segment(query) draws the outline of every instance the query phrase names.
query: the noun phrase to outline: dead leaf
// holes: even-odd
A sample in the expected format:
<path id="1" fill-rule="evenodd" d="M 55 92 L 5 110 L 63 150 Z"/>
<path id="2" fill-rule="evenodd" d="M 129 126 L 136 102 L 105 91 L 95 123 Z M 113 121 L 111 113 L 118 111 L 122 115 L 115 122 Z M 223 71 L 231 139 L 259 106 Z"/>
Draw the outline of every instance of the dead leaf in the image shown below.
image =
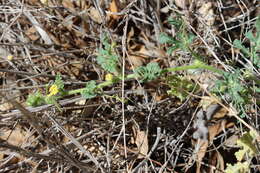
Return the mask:
<path id="1" fill-rule="evenodd" d="M 64 8 L 67 8 L 74 11 L 75 9 L 74 5 L 72 0 L 62 0 L 62 6 L 63 4 Z"/>
<path id="2" fill-rule="evenodd" d="M 129 43 L 131 39 L 134 35 L 134 29 L 132 26 L 128 34 L 127 35 L 127 46 L 128 50 L 130 47 Z"/>
<path id="3" fill-rule="evenodd" d="M 52 38 L 50 39 L 54 41 L 53 42 L 57 45 L 61 45 L 61 43 L 59 39 L 60 38 L 58 38 L 51 33 L 48 33 L 50 38 Z"/>
<path id="4" fill-rule="evenodd" d="M 144 63 L 144 59 L 140 56 L 130 55 L 129 54 L 128 59 L 130 63 L 133 67 L 134 69 L 143 65 Z"/>
<path id="5" fill-rule="evenodd" d="M 208 145 L 213 142 L 214 138 L 219 134 L 226 128 L 230 127 L 234 125 L 234 123 L 227 123 L 227 120 L 223 120 L 215 124 L 208 127 L 209 140 L 204 140 L 198 139 L 197 142 L 196 146 L 199 147 L 197 154 L 196 152 L 197 157 L 196 161 L 197 167 L 196 173 L 200 173 L 201 162 L 205 155 L 207 150 Z"/>
<path id="6" fill-rule="evenodd" d="M 227 122 L 226 120 L 223 120 L 219 122 L 208 127 L 209 135 L 209 141 L 210 143 L 213 142 L 213 141 L 215 137 L 216 136 L 224 129 Z"/>
<path id="7" fill-rule="evenodd" d="M 137 129 L 135 126 L 132 127 L 133 129 L 135 141 L 135 145 L 136 143 L 139 153 L 139 154 L 137 158 L 140 159 L 145 157 L 148 153 L 149 148 L 148 143 L 148 137 L 146 132 L 144 131 L 140 131 L 138 127 Z"/>
<path id="8" fill-rule="evenodd" d="M 237 141 L 239 138 L 239 136 L 237 135 L 233 135 L 229 137 L 225 140 L 224 145 L 228 147 L 232 147 L 236 146 Z"/>
<path id="9" fill-rule="evenodd" d="M 160 9 L 161 14 L 162 13 L 168 13 L 170 10 L 169 6 L 166 6 Z"/>
<path id="10" fill-rule="evenodd" d="M 188 8 L 187 7 L 187 0 L 175 0 L 176 7 L 177 6 L 181 8 L 184 9 Z"/>
<path id="11" fill-rule="evenodd" d="M 152 54 L 152 52 L 147 49 L 144 45 L 141 45 L 140 48 L 137 53 L 143 56 L 152 56 L 151 52 Z"/>
<path id="12" fill-rule="evenodd" d="M 200 138 L 197 142 L 196 146 L 200 148 L 199 149 L 197 153 L 196 154 L 197 157 L 196 162 L 197 167 L 196 169 L 196 173 L 201 173 L 200 169 L 201 167 L 201 162 L 204 157 L 206 153 L 209 142 L 204 140 L 200 140 Z"/>
<path id="13" fill-rule="evenodd" d="M 76 2 L 74 1 L 76 6 L 83 10 L 85 10 L 89 8 L 89 2 L 84 0 L 77 0 Z"/>
<path id="14" fill-rule="evenodd" d="M 72 15 L 68 15 L 65 19 L 64 18 L 61 24 L 66 27 L 69 31 L 72 31 L 73 27 L 73 19 L 76 17 Z"/>
<path id="15" fill-rule="evenodd" d="M 227 115 L 228 114 L 228 110 L 225 108 L 223 107 L 219 109 L 213 116 L 214 119 L 220 119 Z"/>
<path id="16" fill-rule="evenodd" d="M 102 19 L 100 14 L 98 10 L 96 8 L 92 7 L 91 6 L 89 13 L 90 18 L 97 23 L 100 24 L 102 23 Z"/>
<path id="17" fill-rule="evenodd" d="M 221 153 L 217 151 L 215 152 L 214 153 L 210 160 L 210 165 L 216 166 L 214 167 L 209 167 L 209 173 L 222 173 L 224 171 L 225 167 L 224 160 L 221 154 L 219 154 Z M 217 168 L 218 170 L 215 169 Z M 218 171 L 219 170 L 221 171 Z"/>
<path id="18" fill-rule="evenodd" d="M 45 44 L 49 44 L 47 45 L 53 44 L 52 41 L 47 33 L 43 28 L 41 25 L 32 14 L 31 12 L 30 14 L 30 11 L 25 9 L 23 13 L 29 20 L 35 28 L 43 40 L 44 40 Z"/>
<path id="19" fill-rule="evenodd" d="M 20 146 L 27 138 L 26 137 L 26 132 L 20 129 L 13 129 L 15 130 L 10 130 L 2 131 L 0 134 L 0 138 L 4 140 L 8 140 L 6 141 L 11 144 L 16 146 Z"/>
<path id="20" fill-rule="evenodd" d="M 28 30 L 27 29 L 25 33 L 32 41 L 36 41 L 35 40 L 39 39 L 39 35 L 38 35 L 37 31 L 33 25 L 32 28 L 31 26 Z"/>
<path id="21" fill-rule="evenodd" d="M 207 96 L 203 96 L 200 101 L 199 106 L 201 106 L 203 110 L 206 110 L 209 106 L 213 104 L 217 104 L 216 99 L 213 97 Z"/>
<path id="22" fill-rule="evenodd" d="M 110 4 L 109 11 L 113 13 L 117 13 L 119 11 L 118 8 L 117 1 L 116 0 L 112 0 L 112 2 Z M 110 16 L 113 20 L 117 20 L 118 19 L 122 17 L 119 15 L 114 14 L 110 14 Z"/>
<path id="23" fill-rule="evenodd" d="M 7 111 L 13 108 L 12 104 L 11 104 L 7 102 L 0 105 L 0 111 L 4 111 L 2 112 Z"/>
<path id="24" fill-rule="evenodd" d="M 212 26 L 214 24 L 215 20 L 213 8 L 213 6 L 212 2 L 208 2 L 206 3 L 202 3 L 202 5 L 199 9 L 198 12 L 201 16 L 201 17 L 205 23 L 206 24 L 209 26 Z"/>

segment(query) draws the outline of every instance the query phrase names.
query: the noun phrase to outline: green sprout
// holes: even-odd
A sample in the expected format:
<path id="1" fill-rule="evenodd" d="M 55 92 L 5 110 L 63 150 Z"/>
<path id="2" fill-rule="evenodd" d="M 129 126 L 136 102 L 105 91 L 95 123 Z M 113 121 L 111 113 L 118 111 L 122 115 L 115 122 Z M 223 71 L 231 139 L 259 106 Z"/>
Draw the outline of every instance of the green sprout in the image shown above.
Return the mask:
<path id="1" fill-rule="evenodd" d="M 102 40 L 101 40 L 104 47 L 98 50 L 97 63 L 106 71 L 111 73 L 118 74 L 119 72 L 118 66 L 119 60 L 119 58 L 114 49 L 115 47 L 115 43 L 110 44 L 107 36 L 103 36 Z"/>
<path id="2" fill-rule="evenodd" d="M 96 97 L 96 95 L 95 91 L 97 87 L 96 83 L 95 81 L 91 81 L 87 83 L 86 86 L 81 92 L 82 97 L 87 98 L 85 99 L 89 99 L 95 97 Z"/>
<path id="3" fill-rule="evenodd" d="M 153 80 L 159 77 L 160 76 L 162 71 L 159 66 L 158 63 L 152 62 L 146 65 L 148 66 L 142 66 L 134 70 L 134 71 L 138 76 L 139 77 L 141 82 L 144 82 Z"/>
<path id="4" fill-rule="evenodd" d="M 223 73 L 222 78 L 215 83 L 215 88 L 211 91 L 217 95 L 219 95 L 223 99 L 228 101 L 232 103 L 236 109 L 240 112 L 240 117 L 243 118 L 247 115 L 245 111 L 252 100 L 252 95 L 258 92 L 259 93 L 260 82 L 259 78 L 255 76 L 255 72 L 254 72 L 249 68 L 245 69 L 238 69 L 231 72 L 227 72 Z M 257 68 L 254 69 L 260 69 L 260 60 L 259 56 L 260 46 L 260 18 L 259 16 L 255 24 L 256 30 L 256 35 L 253 34 L 252 30 L 246 33 L 245 36 L 250 42 L 250 47 L 248 48 L 244 46 L 240 40 L 235 40 L 233 43 L 236 48 L 240 49 L 244 56 L 251 59 L 252 64 Z M 257 99 L 256 102 L 260 102 Z"/>
<path id="5" fill-rule="evenodd" d="M 30 95 L 27 100 L 27 104 L 31 106 L 37 106 L 43 104 L 55 104 L 59 109 L 58 100 L 63 97 L 77 94 L 81 94 L 83 98 L 89 99 L 93 98 L 102 93 L 103 88 L 110 86 L 123 80 L 123 76 L 118 68 L 119 64 L 119 58 L 116 54 L 114 50 L 115 44 L 109 42 L 108 37 L 103 37 L 102 40 L 103 48 L 99 49 L 97 60 L 98 64 L 108 73 L 106 76 L 106 80 L 102 82 L 97 84 L 96 81 L 91 81 L 87 82 L 86 87 L 77 89 L 69 90 L 64 90 L 64 83 L 60 75 L 57 75 L 55 81 L 48 89 L 48 93 L 45 95 L 43 95 L 39 92 Z M 125 76 L 124 80 L 128 80 L 135 79 L 144 82 L 154 80 L 160 77 L 169 72 L 179 71 L 193 69 L 206 69 L 220 74 L 224 73 L 222 71 L 213 67 L 207 65 L 200 60 L 196 60 L 193 64 L 185 66 L 173 67 L 169 68 L 161 69 L 158 63 L 152 62 L 144 66 L 135 69 L 132 73 Z M 185 46 L 188 48 L 188 44 L 191 44 L 192 39 L 187 40 L 186 39 L 182 40 L 177 40 L 178 44 L 186 40 Z"/>
<path id="6" fill-rule="evenodd" d="M 260 59 L 259 55 L 260 47 L 260 15 L 257 19 L 255 24 L 256 32 L 255 37 L 254 35 L 252 31 L 252 30 L 246 33 L 245 36 L 250 42 L 250 48 L 246 48 L 241 41 L 236 39 L 233 43 L 235 47 L 241 50 L 241 51 L 246 57 L 251 58 L 252 63 L 259 69 L 260 67 Z"/>
<path id="7" fill-rule="evenodd" d="M 255 142 L 257 138 L 257 132 L 252 130 L 251 130 L 238 139 L 236 143 L 240 148 L 235 154 L 237 161 L 234 165 L 230 164 L 227 164 L 227 166 L 225 170 L 225 173 L 245 173 L 250 172 L 250 161 L 252 158 L 257 156 L 258 152 L 257 153 L 257 148 Z M 245 156 L 246 154 L 247 156 L 247 157 L 246 161 L 242 161 Z"/>
<path id="8" fill-rule="evenodd" d="M 57 75 L 55 81 L 50 87 L 47 86 L 49 92 L 50 93 L 45 96 L 43 95 L 38 91 L 36 93 L 32 94 L 29 95 L 26 102 L 29 106 L 37 106 L 45 104 L 56 104 L 56 103 L 60 96 L 57 95 L 62 95 L 64 92 L 64 84 L 62 79 L 60 75 Z"/>
<path id="9" fill-rule="evenodd" d="M 45 98 L 45 102 L 48 104 L 57 104 L 57 100 L 64 94 L 64 83 L 60 74 L 59 73 L 56 77 L 55 81 L 49 88 L 49 93 Z"/>
<path id="10" fill-rule="evenodd" d="M 179 18 L 175 19 L 170 19 L 168 20 L 170 24 L 174 25 L 176 29 L 176 30 L 180 31 L 173 37 L 167 35 L 169 34 L 163 33 L 161 33 L 159 38 L 159 42 L 162 44 L 170 44 L 171 46 L 167 51 L 167 52 L 170 56 L 174 50 L 180 49 L 184 51 L 191 51 L 190 46 L 192 43 L 195 37 L 195 35 L 186 32 L 186 27 L 184 21 Z"/>
<path id="11" fill-rule="evenodd" d="M 199 88 L 199 86 L 197 85 L 189 79 L 185 77 L 177 76 L 169 76 L 167 79 L 167 86 L 168 84 L 170 88 L 171 89 L 166 92 L 170 95 L 172 95 L 176 97 L 182 102 L 189 96 L 189 93 L 197 91 Z"/>
<path id="12" fill-rule="evenodd" d="M 34 107 L 41 105 L 46 104 L 45 99 L 45 97 L 38 91 L 32 94 L 29 94 L 29 95 L 26 101 L 27 105 Z"/>

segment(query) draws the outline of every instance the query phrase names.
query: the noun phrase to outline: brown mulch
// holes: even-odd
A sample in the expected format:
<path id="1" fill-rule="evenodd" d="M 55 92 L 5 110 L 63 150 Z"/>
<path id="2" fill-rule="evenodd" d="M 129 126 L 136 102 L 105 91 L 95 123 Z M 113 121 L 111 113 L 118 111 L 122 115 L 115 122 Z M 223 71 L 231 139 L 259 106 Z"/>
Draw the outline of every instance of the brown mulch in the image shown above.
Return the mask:
<path id="1" fill-rule="evenodd" d="M 57 74 L 61 74 L 65 84 L 65 90 L 81 88 L 90 80 L 103 81 L 106 74 L 97 63 L 96 59 L 99 48 L 103 46 L 101 40 L 102 34 L 107 33 L 110 39 L 116 43 L 116 52 L 121 58 L 120 62 L 125 62 L 125 72 L 129 73 L 136 67 L 144 65 L 150 62 L 158 62 L 162 68 L 190 64 L 194 59 L 188 52 L 178 51 L 169 56 L 166 52 L 169 45 L 159 43 L 159 36 L 162 31 L 174 36 L 178 31 L 166 21 L 170 18 L 181 17 L 187 26 L 187 31 L 198 36 L 192 46 L 205 60 L 208 64 L 227 71 L 231 67 L 224 63 L 235 59 L 239 52 L 233 52 L 232 40 L 239 38 L 247 30 L 252 28 L 252 20 L 260 13 L 258 1 L 236 1 L 232 0 L 222 1 L 192 1 L 185 3 L 179 0 L 173 1 L 121 0 L 88 1 L 80 0 L 45 1 L 35 0 L 1 0 L 0 5 L 0 84 L 1 88 L 0 125 L 0 172 L 161 172 L 223 172 L 226 164 L 236 162 L 234 153 L 237 149 L 234 144 L 239 135 L 239 126 L 234 118 L 228 116 L 228 110 L 224 110 L 218 103 L 211 103 L 219 106 L 214 111 L 207 109 L 202 111 L 200 103 L 209 94 L 202 89 L 190 93 L 184 101 L 167 94 L 168 86 L 165 79 L 160 79 L 146 83 L 140 83 L 134 80 L 116 84 L 105 88 L 106 95 L 96 97 L 92 99 L 86 100 L 77 95 L 60 100 L 62 113 L 53 105 L 45 105 L 34 108 L 27 106 L 25 102 L 29 94 L 39 91 L 46 94 L 46 84 L 53 82 Z M 220 77 L 205 71 L 191 77 L 188 72 L 179 72 L 171 75 L 187 76 L 204 87 Z M 206 139 L 194 136 L 195 132 L 204 135 L 200 130 L 198 114 L 210 112 L 210 119 L 206 120 L 207 135 Z M 259 164 L 259 160 L 254 160 L 255 164 Z M 205 140 L 207 144 L 200 141 Z M 206 147 L 203 151 L 202 145 Z M 12 102 L 7 102 L 7 98 Z"/>

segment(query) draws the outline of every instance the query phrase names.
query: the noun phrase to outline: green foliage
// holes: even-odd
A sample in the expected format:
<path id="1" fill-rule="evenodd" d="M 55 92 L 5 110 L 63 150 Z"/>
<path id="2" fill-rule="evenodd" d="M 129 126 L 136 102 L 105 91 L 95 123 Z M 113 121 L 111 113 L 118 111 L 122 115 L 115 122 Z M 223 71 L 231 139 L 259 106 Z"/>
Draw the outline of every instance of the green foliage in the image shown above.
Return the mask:
<path id="1" fill-rule="evenodd" d="M 245 117 L 246 113 L 245 112 L 247 106 L 252 99 L 250 97 L 256 93 L 254 92 L 259 92 L 259 85 L 260 83 L 258 78 L 254 74 L 250 68 L 245 69 L 238 69 L 233 73 L 229 73 L 225 72 L 223 75 L 223 79 L 216 81 L 216 87 L 212 90 L 217 94 L 221 94 L 222 98 L 226 100 L 231 101 L 237 110 L 240 111 L 241 118 Z M 240 40 L 235 40 L 233 43 L 236 48 L 240 49 L 243 54 L 248 58 L 251 59 L 253 65 L 258 69 L 260 68 L 260 59 L 259 55 L 260 47 L 260 18 L 259 16 L 255 24 L 256 32 L 257 33 L 253 34 L 252 30 L 246 33 L 245 36 L 250 42 L 250 46 L 246 48 Z M 244 81 L 240 80 L 244 78 Z M 250 81 L 247 84 L 246 81 Z"/>
<path id="2" fill-rule="evenodd" d="M 26 101 L 27 105 L 34 107 L 37 106 L 45 104 L 45 98 L 38 90 L 37 92 L 29 95 Z"/>
<path id="3" fill-rule="evenodd" d="M 245 173 L 249 172 L 249 163 L 245 161 L 246 162 L 237 162 L 237 163 L 233 165 L 229 164 L 227 164 L 227 169 L 226 167 L 225 173 Z"/>
<path id="4" fill-rule="evenodd" d="M 250 164 L 248 161 L 242 162 L 243 158 L 247 153 L 248 159 L 252 159 L 257 153 L 257 151 L 256 146 L 254 142 L 257 136 L 257 134 L 255 131 L 251 131 L 246 133 L 241 137 L 241 138 L 237 140 L 237 145 L 241 147 L 241 149 L 235 153 L 235 155 L 237 159 L 238 162 L 233 165 L 229 164 L 227 164 L 227 167 L 225 171 L 227 173 L 245 173 L 250 172 L 249 165 Z"/>
<path id="5" fill-rule="evenodd" d="M 183 28 L 184 23 L 182 19 L 181 20 L 181 16 L 180 16 L 176 18 L 170 18 L 172 17 L 168 18 L 168 23 L 175 26 L 176 29 L 180 30 L 181 28 L 182 26 Z"/>
<path id="6" fill-rule="evenodd" d="M 140 77 L 141 82 L 144 82 L 153 80 L 157 78 L 161 75 L 161 71 L 162 71 L 158 64 L 159 63 L 153 62 L 150 63 L 146 65 L 148 66 L 143 66 L 139 67 L 133 71 L 138 75 L 139 79 Z"/>
<path id="7" fill-rule="evenodd" d="M 55 79 L 54 86 L 55 84 L 58 88 L 59 92 L 63 91 L 64 89 L 64 83 L 60 74 L 58 74 Z"/>
<path id="8" fill-rule="evenodd" d="M 45 95 L 45 102 L 48 104 L 57 104 L 57 100 L 58 100 L 60 96 L 64 94 L 64 83 L 60 74 L 58 74 L 55 79 L 54 83 L 49 87 L 49 93 L 46 97 Z"/>
<path id="9" fill-rule="evenodd" d="M 182 101 L 184 101 L 186 99 L 190 92 L 195 91 L 196 91 L 200 88 L 190 80 L 184 77 L 175 76 L 171 76 L 167 78 L 167 83 L 171 89 L 166 92 L 170 95 L 172 95 L 176 97 Z"/>
<path id="10" fill-rule="evenodd" d="M 59 97 L 54 95 L 50 96 L 45 96 L 45 98 L 44 98 L 46 103 L 49 104 L 57 104 L 57 101 Z"/>
<path id="11" fill-rule="evenodd" d="M 248 154 L 249 157 L 253 157 L 257 152 L 256 145 L 255 147 L 254 140 L 255 140 L 257 135 L 256 132 L 252 131 L 245 133 L 241 138 L 237 140 L 237 145 L 241 147 L 243 149 L 241 149 L 235 153 L 235 155 L 238 161 L 242 161 L 242 158 L 243 160 L 245 154 Z"/>
<path id="12" fill-rule="evenodd" d="M 104 36 L 102 40 L 103 47 L 98 50 L 97 62 L 104 70 L 113 74 L 107 74 L 106 81 L 102 82 L 97 85 L 95 81 L 88 82 L 85 88 L 81 88 L 67 91 L 64 90 L 64 84 L 60 75 L 57 76 L 55 82 L 47 89 L 49 90 L 47 95 L 38 95 L 28 97 L 28 103 L 32 105 L 36 106 L 43 103 L 49 103 L 54 104 L 58 106 L 57 100 L 65 96 L 81 93 L 82 96 L 87 99 L 92 98 L 96 96 L 98 90 L 111 85 L 120 81 L 122 77 L 120 69 L 118 68 L 119 58 L 115 52 L 115 43 L 110 43 L 108 37 Z M 192 65 L 161 69 L 157 62 L 151 62 L 145 66 L 139 67 L 133 71 L 133 73 L 125 76 L 125 79 L 133 79 L 138 78 L 142 82 L 150 81 L 159 78 L 163 74 L 169 72 L 173 72 L 182 70 L 186 70 L 200 68 L 206 69 L 210 70 L 214 72 L 221 73 L 219 70 L 207 65 L 200 61 L 194 61 L 196 62 Z M 170 49 L 174 50 L 179 48 L 181 49 L 190 51 L 194 55 L 189 47 L 194 37 L 190 34 L 187 34 L 182 19 L 172 20 L 169 22 L 174 25 L 176 28 L 181 30 L 182 32 L 177 33 L 176 37 L 172 38 L 162 34 L 161 41 L 163 43 L 170 43 L 175 45 Z M 171 91 L 168 92 L 174 95 L 182 100 L 187 96 L 187 93 L 182 92 L 178 94 L 179 90 L 173 87 L 181 83 L 181 87 L 188 92 L 190 92 L 193 85 L 186 80 L 177 79 L 171 83 L 172 87 Z"/>
<path id="13" fill-rule="evenodd" d="M 184 22 L 180 19 L 171 19 L 170 18 L 169 23 L 174 25 L 176 29 L 177 30 L 178 30 L 177 34 L 173 37 L 169 36 L 165 33 L 161 33 L 159 38 L 159 42 L 163 44 L 170 44 L 172 45 L 167 51 L 168 54 L 172 54 L 172 52 L 178 49 L 180 49 L 184 51 L 190 51 L 190 49 L 189 48 L 193 41 L 195 37 L 193 34 L 189 33 L 186 32 Z"/>
<path id="14" fill-rule="evenodd" d="M 26 101 L 27 105 L 35 107 L 35 106 L 39 106 L 45 104 L 55 104 L 58 98 L 57 94 L 62 94 L 64 91 L 64 83 L 60 75 L 57 75 L 55 80 L 51 87 L 48 87 L 50 92 L 49 94 L 45 96 L 43 95 L 38 91 L 35 93 L 29 95 Z"/>
<path id="15" fill-rule="evenodd" d="M 115 44 L 110 44 L 107 36 L 104 36 L 102 39 L 102 43 L 104 47 L 98 50 L 97 62 L 105 71 L 116 74 L 119 72 L 118 68 L 118 64 L 119 58 L 116 54 L 114 50 Z"/>
<path id="16" fill-rule="evenodd" d="M 237 70 L 233 73 L 229 73 L 227 72 L 223 74 L 223 79 L 221 80 L 217 80 L 215 83 L 215 88 L 211 91 L 217 94 L 222 96 L 222 98 L 226 100 L 231 101 L 236 108 L 241 111 L 241 117 L 242 119 L 245 115 L 243 112 L 243 107 L 249 102 L 250 98 L 249 99 L 250 88 L 248 88 L 246 84 L 245 86 L 240 79 L 241 75 L 241 71 Z"/>
<path id="17" fill-rule="evenodd" d="M 81 92 L 82 97 L 87 98 L 85 99 L 89 99 L 92 98 L 96 96 L 95 89 L 96 91 L 97 86 L 95 81 L 89 81 L 86 85 L 86 86 Z"/>
<path id="18" fill-rule="evenodd" d="M 240 49 L 245 56 L 249 58 L 251 58 L 253 64 L 259 69 L 260 67 L 260 59 L 259 55 L 260 47 L 260 16 L 259 16 L 255 24 L 256 32 L 255 37 L 254 35 L 252 31 L 252 30 L 246 33 L 245 36 L 250 42 L 250 48 L 246 48 L 241 41 L 236 39 L 233 43 L 236 48 Z"/>

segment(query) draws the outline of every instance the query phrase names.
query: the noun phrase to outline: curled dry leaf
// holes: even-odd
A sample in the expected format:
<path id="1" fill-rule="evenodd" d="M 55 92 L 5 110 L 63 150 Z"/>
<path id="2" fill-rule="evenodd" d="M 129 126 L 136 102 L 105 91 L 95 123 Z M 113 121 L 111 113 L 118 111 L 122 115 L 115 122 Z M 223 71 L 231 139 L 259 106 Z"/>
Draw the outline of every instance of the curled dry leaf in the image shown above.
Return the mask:
<path id="1" fill-rule="evenodd" d="M 209 26 L 212 26 L 214 24 L 215 20 L 213 8 L 212 8 L 213 6 L 211 2 L 206 2 L 208 3 L 202 3 L 202 5 L 199 9 L 198 12 L 201 16 L 205 23 L 206 24 Z"/>
<path id="2" fill-rule="evenodd" d="M 196 173 L 200 173 L 201 172 L 200 170 L 201 166 L 201 162 L 205 155 L 207 150 L 207 148 L 209 144 L 209 142 L 204 140 L 198 140 L 196 145 L 197 147 L 195 148 L 198 148 L 196 155 L 196 163 L 197 167 L 196 169 Z"/>
<path id="3" fill-rule="evenodd" d="M 208 97 L 204 97 L 206 98 L 202 99 L 200 105 L 205 112 L 206 110 L 206 115 L 201 112 L 197 113 L 197 120 L 195 124 L 197 123 L 197 130 L 194 132 L 193 137 L 195 134 L 195 138 L 197 135 L 197 140 L 196 149 L 197 147 L 196 160 L 197 168 L 196 173 L 200 173 L 201 162 L 205 155 L 207 150 L 208 145 L 213 142 L 214 138 L 219 134 L 225 129 L 230 127 L 234 125 L 234 123 L 228 123 L 226 119 L 224 119 L 212 125 L 207 127 L 205 122 L 207 121 L 205 120 L 210 120 L 213 118 L 218 118 L 216 119 L 222 118 L 227 114 L 227 110 L 225 108 L 221 108 L 219 109 L 217 104 L 215 104 L 215 101 Z M 203 122 L 203 124 L 199 124 L 198 122 Z M 203 138 L 198 138 L 199 136 L 203 136 Z M 204 137 L 207 136 L 207 138 Z"/>
<path id="4" fill-rule="evenodd" d="M 0 111 L 5 112 L 3 111 L 7 111 L 13 108 L 12 104 L 11 104 L 7 102 L 6 103 L 0 104 Z"/>
<path id="5" fill-rule="evenodd" d="M 209 173 L 220 173 L 225 169 L 225 165 L 223 157 L 220 152 L 216 151 L 211 158 L 210 162 L 210 166 L 211 165 L 213 166 L 209 168 Z M 216 168 L 219 168 L 217 169 L 222 171 L 216 171 Z M 213 167 L 214 166 L 216 167 Z"/>
<path id="6" fill-rule="evenodd" d="M 40 35 L 43 40 L 44 40 L 45 44 L 49 44 L 48 45 L 52 44 L 52 41 L 47 33 L 43 28 L 41 25 L 36 19 L 30 12 L 29 10 L 24 9 L 23 14 L 24 12 L 24 14 L 29 20 L 35 28 Z"/>
<path id="7" fill-rule="evenodd" d="M 1 131 L 0 136 L 1 139 L 6 140 L 7 140 L 8 143 L 16 146 L 20 146 L 27 138 L 25 137 L 27 136 L 25 131 L 24 131 L 20 129 L 14 129 L 16 130 L 11 130 Z"/>
<path id="8" fill-rule="evenodd" d="M 102 22 L 102 19 L 100 14 L 98 10 L 96 8 L 92 7 L 91 7 L 89 11 L 89 15 L 92 20 L 99 24 L 103 23 Z"/>
<path id="9" fill-rule="evenodd" d="M 177 5 L 179 8 L 186 9 L 187 7 L 187 0 L 175 0 L 176 7 Z"/>
<path id="10" fill-rule="evenodd" d="M 62 6 L 63 4 L 64 8 L 67 8 L 71 10 L 75 11 L 75 8 L 72 0 L 62 0 Z"/>
<path id="11" fill-rule="evenodd" d="M 134 69 L 143 65 L 144 64 L 144 60 L 141 56 L 129 55 L 128 58 L 130 63 L 133 67 Z"/>
<path id="12" fill-rule="evenodd" d="M 39 34 L 38 36 L 37 31 L 33 25 L 32 27 L 31 27 L 27 30 L 26 30 L 25 34 L 33 41 L 37 40 L 38 38 L 39 40 Z"/>
<path id="13" fill-rule="evenodd" d="M 145 131 L 141 131 L 137 128 L 134 126 L 133 125 L 134 136 L 135 140 L 134 141 L 137 146 L 139 154 L 137 158 L 140 159 L 145 157 L 148 153 L 149 148 L 148 143 L 148 137 L 146 132 Z"/>
<path id="14" fill-rule="evenodd" d="M 117 13 L 119 11 L 118 8 L 118 4 L 117 0 L 112 0 L 112 2 L 110 4 L 109 11 L 113 13 Z M 119 15 L 113 14 L 108 15 L 114 20 L 116 20 L 122 17 Z"/>

